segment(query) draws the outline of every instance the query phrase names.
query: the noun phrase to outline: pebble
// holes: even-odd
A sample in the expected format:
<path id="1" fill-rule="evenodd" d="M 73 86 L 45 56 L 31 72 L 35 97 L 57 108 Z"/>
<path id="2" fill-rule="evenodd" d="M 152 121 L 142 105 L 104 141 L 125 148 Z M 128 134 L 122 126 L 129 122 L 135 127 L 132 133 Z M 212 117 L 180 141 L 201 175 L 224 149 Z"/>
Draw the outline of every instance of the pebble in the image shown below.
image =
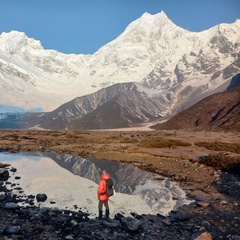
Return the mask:
<path id="1" fill-rule="evenodd" d="M 7 226 L 5 229 L 6 234 L 14 234 L 19 233 L 19 232 L 21 229 L 21 227 L 19 226 Z"/>
<path id="2" fill-rule="evenodd" d="M 200 206 L 205 208 L 209 206 L 211 204 L 204 202 L 196 202 L 198 206 Z"/>

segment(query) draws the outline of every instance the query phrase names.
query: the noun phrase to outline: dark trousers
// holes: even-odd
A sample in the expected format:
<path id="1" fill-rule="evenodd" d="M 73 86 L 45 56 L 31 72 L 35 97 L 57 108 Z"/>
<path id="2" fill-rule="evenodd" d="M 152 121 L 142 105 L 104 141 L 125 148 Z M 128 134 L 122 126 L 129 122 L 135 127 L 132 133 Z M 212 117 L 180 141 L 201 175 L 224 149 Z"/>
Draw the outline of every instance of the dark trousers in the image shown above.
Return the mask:
<path id="1" fill-rule="evenodd" d="M 98 209 L 99 207 L 99 217 L 100 221 L 102 219 L 103 211 L 102 212 L 103 205 L 105 206 L 106 210 L 105 218 L 108 219 L 109 219 L 109 209 L 108 200 L 99 200 Z"/>
<path id="2" fill-rule="evenodd" d="M 103 206 L 104 205 L 107 211 L 108 209 L 109 211 L 109 207 L 108 200 L 99 200 L 98 206 L 99 210 L 102 210 Z"/>

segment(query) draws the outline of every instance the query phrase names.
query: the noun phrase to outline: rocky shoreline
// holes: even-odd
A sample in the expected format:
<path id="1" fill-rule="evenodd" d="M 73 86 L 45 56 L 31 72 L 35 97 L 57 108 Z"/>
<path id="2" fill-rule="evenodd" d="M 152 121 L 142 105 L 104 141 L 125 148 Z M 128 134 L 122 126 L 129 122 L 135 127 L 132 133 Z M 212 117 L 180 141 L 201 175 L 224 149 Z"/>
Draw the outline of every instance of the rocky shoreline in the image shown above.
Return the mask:
<path id="1" fill-rule="evenodd" d="M 31 195 L 25 196 L 24 191 L 21 186 L 15 185 L 18 176 L 11 174 L 16 170 L 9 166 L 2 164 L 1 169 L 0 192 L 0 209 L 1 213 L 0 224 L 0 239 L 6 240 L 17 239 L 76 239 L 80 240 L 91 239 L 144 239 L 148 240 L 161 239 L 181 239 L 198 240 L 219 239 L 240 240 L 240 178 L 229 173 L 220 171 L 204 165 L 193 158 L 173 157 L 165 159 L 157 155 L 156 149 L 151 149 L 154 156 L 143 154 L 141 148 L 134 156 L 130 151 L 130 144 L 122 150 L 122 143 L 118 144 L 120 150 L 112 152 L 117 145 L 109 132 L 106 139 L 111 137 L 112 145 L 106 142 L 93 145 L 93 140 L 101 133 L 81 133 L 84 137 L 84 145 L 81 141 L 83 137 L 76 138 L 77 132 L 72 139 L 67 132 L 65 137 L 64 133 L 34 132 L 2 132 L 1 151 L 15 152 L 28 151 L 50 151 L 74 153 L 79 155 L 96 153 L 98 156 L 116 160 L 121 156 L 119 160 L 133 163 L 146 170 L 154 172 L 163 176 L 167 176 L 176 181 L 180 181 L 182 186 L 187 192 L 188 197 L 194 201 L 189 205 L 182 206 L 178 211 L 173 211 L 166 217 L 159 215 L 139 215 L 133 212 L 131 217 L 125 217 L 120 214 L 114 216 L 110 214 L 111 220 L 103 220 L 91 219 L 87 212 L 82 212 L 80 208 L 75 211 L 41 207 L 36 196 Z M 172 151 L 176 155 L 185 150 L 167 148 L 166 152 Z M 16 187 L 22 197 L 15 196 L 12 192 Z M 193 155 L 193 149 L 199 150 L 195 146 L 188 150 Z M 129 138 L 137 134 L 130 132 Z M 136 151 L 136 147 L 132 144 L 132 148 Z M 24 202 L 24 206 L 17 206 Z M 134 160 L 137 155 L 138 162 Z M 137 132 L 138 137 L 142 136 Z M 110 156 L 108 151 L 112 151 Z M 159 154 L 163 155 L 162 150 Z"/>
<path id="2" fill-rule="evenodd" d="M 125 217 L 118 213 L 109 220 L 101 220 L 89 218 L 89 214 L 81 211 L 72 211 L 64 209 L 58 209 L 41 207 L 40 204 L 45 199 L 41 199 L 41 195 L 37 196 L 30 195 L 26 196 L 20 186 L 11 182 L 11 178 L 17 179 L 21 177 L 12 175 L 18 170 L 6 165 L 2 165 L 0 173 L 0 206 L 1 210 L 0 229 L 0 238 L 8 240 L 13 239 L 76 239 L 80 240 L 91 239 L 145 239 L 149 240 L 158 239 L 189 239 L 193 240 L 224 239 L 240 240 L 240 217 L 239 204 L 237 201 L 231 202 L 217 198 L 213 199 L 209 202 L 205 202 L 200 199 L 196 199 L 192 204 L 184 206 L 180 209 L 172 212 L 166 217 L 159 214 L 155 215 L 139 215 L 136 213 L 132 213 L 132 217 Z M 19 191 L 19 195 L 12 194 L 12 190 L 16 190 L 16 187 Z M 24 202 L 24 207 L 18 204 Z M 216 218 L 219 218 L 219 222 L 216 222 Z"/>
<path id="3" fill-rule="evenodd" d="M 2 170 L 1 177 L 1 193 L 0 197 L 1 209 L 0 232 L 1 236 L 5 236 L 6 239 L 171 239 L 177 238 L 192 239 L 198 239 L 193 236 L 202 235 L 208 236 L 206 239 L 211 239 L 211 234 L 207 233 L 206 229 L 210 223 L 203 221 L 201 225 L 190 224 L 191 215 L 183 211 L 179 211 L 172 213 L 168 218 L 160 215 L 154 216 L 148 216 L 133 214 L 132 218 L 124 218 L 121 214 L 117 214 L 114 219 L 108 220 L 94 220 L 90 219 L 88 214 L 81 211 L 75 212 L 67 210 L 54 209 L 37 207 L 37 203 L 42 201 L 36 196 L 25 196 L 23 191 L 19 185 L 20 196 L 12 195 L 10 191 L 17 187 L 11 183 L 11 176 L 8 170 Z M 28 206 L 21 207 L 17 204 L 24 202 Z M 11 185 L 10 190 L 7 190 L 6 185 Z M 15 169 L 10 169 L 10 171 L 15 171 Z"/>

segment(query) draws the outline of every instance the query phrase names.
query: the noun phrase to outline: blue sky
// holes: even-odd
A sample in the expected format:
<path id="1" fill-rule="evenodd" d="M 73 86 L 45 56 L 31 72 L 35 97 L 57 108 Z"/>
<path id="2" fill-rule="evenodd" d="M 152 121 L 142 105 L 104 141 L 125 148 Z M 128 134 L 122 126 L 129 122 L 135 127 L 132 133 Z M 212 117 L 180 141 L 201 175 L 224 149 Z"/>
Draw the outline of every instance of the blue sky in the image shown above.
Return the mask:
<path id="1" fill-rule="evenodd" d="M 138 18 L 145 12 L 152 14 L 156 14 L 163 10 L 176 25 L 191 31 L 200 31 L 208 29 L 220 23 L 231 23 L 240 18 L 240 0 L 143 0 L 0 0 L 0 33 L 14 30 L 24 32 L 29 37 L 40 40 L 45 49 L 54 49 L 63 53 L 92 54 L 101 47 L 119 36 L 130 23 Z"/>

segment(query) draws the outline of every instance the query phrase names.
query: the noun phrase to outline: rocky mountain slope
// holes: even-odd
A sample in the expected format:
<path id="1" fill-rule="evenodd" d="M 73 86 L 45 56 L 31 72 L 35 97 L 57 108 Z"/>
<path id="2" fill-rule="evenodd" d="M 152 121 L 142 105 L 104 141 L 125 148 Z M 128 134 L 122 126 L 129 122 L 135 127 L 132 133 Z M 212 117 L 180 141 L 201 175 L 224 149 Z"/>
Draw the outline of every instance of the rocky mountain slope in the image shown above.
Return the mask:
<path id="1" fill-rule="evenodd" d="M 234 77 L 227 91 L 220 93 L 215 94 L 204 99 L 194 105 L 171 118 L 169 121 L 161 125 L 155 127 L 158 129 L 186 129 L 209 130 L 221 130 L 240 131 L 240 73 Z"/>
<path id="2" fill-rule="evenodd" d="M 166 97 L 159 95 L 159 91 L 146 88 L 139 84 L 135 83 L 121 83 L 100 90 L 92 94 L 76 98 L 62 105 L 54 111 L 46 113 L 26 113 L 22 119 L 21 117 L 21 127 L 26 128 L 38 126 L 38 127 L 50 129 L 90 129 L 111 128 L 128 127 L 133 124 L 151 121 L 163 116 L 170 106 L 170 102 Z"/>
<path id="3" fill-rule="evenodd" d="M 45 50 L 39 41 L 29 38 L 23 33 L 14 31 L 0 34 L 0 98 L 1 112 L 22 111 L 18 109 L 37 111 L 52 111 L 72 99 L 93 93 L 105 87 L 118 83 L 135 82 L 140 83 L 146 87 L 160 91 L 158 95 L 169 99 L 171 106 L 167 102 L 168 114 L 174 114 L 191 105 L 201 99 L 213 93 L 225 90 L 230 78 L 239 72 L 240 64 L 239 60 L 240 42 L 240 19 L 231 24 L 222 24 L 201 32 L 190 32 L 177 26 L 167 17 L 165 12 L 154 15 L 146 13 L 130 24 L 121 35 L 111 42 L 105 45 L 92 55 L 74 54 L 65 54 L 52 50 Z"/>

